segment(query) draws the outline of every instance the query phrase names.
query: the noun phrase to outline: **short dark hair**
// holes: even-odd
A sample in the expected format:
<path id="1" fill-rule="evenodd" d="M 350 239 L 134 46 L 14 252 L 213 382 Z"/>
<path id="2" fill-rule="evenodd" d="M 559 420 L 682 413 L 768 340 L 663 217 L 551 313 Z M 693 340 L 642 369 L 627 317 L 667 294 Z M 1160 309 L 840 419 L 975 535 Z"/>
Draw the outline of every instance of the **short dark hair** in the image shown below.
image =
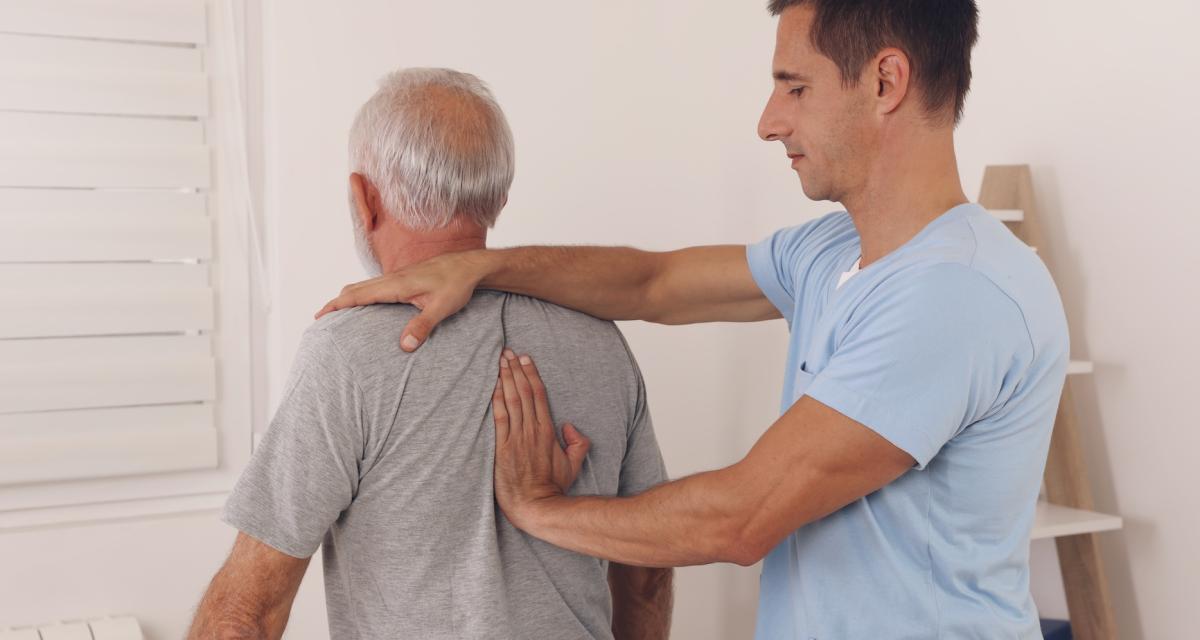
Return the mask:
<path id="1" fill-rule="evenodd" d="M 816 50 L 835 62 L 839 68 L 844 87 L 856 86 L 863 68 L 878 52 L 887 47 L 897 47 L 909 57 L 914 85 L 920 88 L 926 112 L 933 117 L 943 117 L 952 107 L 954 123 L 960 121 L 971 78 L 970 53 L 978 38 L 978 10 L 974 0 L 769 0 L 768 9 L 775 17 L 790 7 L 808 5 L 816 11 L 809 35 Z"/>

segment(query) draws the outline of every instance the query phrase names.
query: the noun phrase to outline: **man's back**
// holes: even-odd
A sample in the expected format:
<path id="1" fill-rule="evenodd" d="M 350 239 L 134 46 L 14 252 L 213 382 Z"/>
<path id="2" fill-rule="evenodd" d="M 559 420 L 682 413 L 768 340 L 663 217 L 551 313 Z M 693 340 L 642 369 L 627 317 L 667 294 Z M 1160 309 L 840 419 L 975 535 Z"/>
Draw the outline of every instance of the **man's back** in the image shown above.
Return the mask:
<path id="1" fill-rule="evenodd" d="M 330 628 L 336 637 L 501 638 L 611 638 L 606 562 L 563 550 L 518 532 L 496 509 L 493 494 L 494 429 L 490 402 L 503 346 L 535 357 L 554 402 L 552 410 L 556 424 L 569 420 L 591 439 L 592 447 L 572 494 L 635 494 L 666 479 L 649 417 L 641 375 L 614 324 L 531 298 L 481 290 L 460 313 L 446 320 L 417 353 L 404 353 L 399 347 L 400 332 L 417 309 L 403 304 L 353 308 L 324 317 L 306 333 L 283 400 L 271 428 L 227 504 L 225 518 L 230 524 L 292 556 L 307 557 L 323 539 Z"/>

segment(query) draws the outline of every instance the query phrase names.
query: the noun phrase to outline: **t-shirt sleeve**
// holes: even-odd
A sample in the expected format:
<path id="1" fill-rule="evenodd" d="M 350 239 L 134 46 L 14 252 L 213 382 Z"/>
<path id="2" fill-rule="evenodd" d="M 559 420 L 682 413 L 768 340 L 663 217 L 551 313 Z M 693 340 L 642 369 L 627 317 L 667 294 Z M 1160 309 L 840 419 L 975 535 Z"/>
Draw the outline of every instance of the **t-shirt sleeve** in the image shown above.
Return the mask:
<path id="1" fill-rule="evenodd" d="M 805 255 L 810 247 L 814 246 L 814 236 L 819 234 L 818 229 L 829 225 L 832 220 L 830 215 L 798 225 L 780 229 L 758 242 L 747 246 L 746 253 L 748 265 L 755 281 L 764 294 L 780 311 L 790 325 L 795 306 L 798 273 L 806 267 Z"/>
<path id="2" fill-rule="evenodd" d="M 353 375 L 327 332 L 311 329 L 304 335 L 279 409 L 225 505 L 223 521 L 289 555 L 303 559 L 315 553 L 329 527 L 350 504 L 357 490 L 364 443 L 360 394 Z"/>
<path id="3" fill-rule="evenodd" d="M 667 480 L 668 478 L 663 459 L 656 438 L 648 405 L 645 384 L 635 361 L 634 366 L 637 384 L 637 398 L 631 423 L 628 430 L 626 449 L 621 468 L 618 491 L 619 496 L 635 495 Z"/>
<path id="4" fill-rule="evenodd" d="M 785 318 L 790 318 L 794 310 L 796 256 L 799 250 L 803 236 L 800 232 L 800 227 L 788 227 L 777 231 L 761 241 L 747 246 L 747 261 L 753 278 L 766 297 L 777 307 Z"/>
<path id="5" fill-rule="evenodd" d="M 1031 357 L 1032 346 L 1024 319 L 1016 303 L 985 277 L 963 265 L 943 264 L 915 273 L 899 274 L 870 294 L 835 335 L 834 354 L 808 385 L 805 394 L 873 430 L 915 459 L 919 469 L 925 467 L 945 444 L 967 426 L 981 418 L 997 404 L 1007 375 Z"/>

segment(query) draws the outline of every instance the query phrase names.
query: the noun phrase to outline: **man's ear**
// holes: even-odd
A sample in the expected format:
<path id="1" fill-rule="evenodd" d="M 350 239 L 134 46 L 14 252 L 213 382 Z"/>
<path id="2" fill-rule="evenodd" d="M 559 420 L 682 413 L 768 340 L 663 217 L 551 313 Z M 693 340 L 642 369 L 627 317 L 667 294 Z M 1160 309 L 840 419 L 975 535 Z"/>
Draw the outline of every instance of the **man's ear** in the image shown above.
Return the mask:
<path id="1" fill-rule="evenodd" d="M 907 94 L 911 81 L 911 66 L 907 55 L 901 50 L 894 48 L 886 48 L 879 53 L 874 60 L 869 72 L 872 76 L 871 80 L 876 88 L 876 99 L 879 116 L 893 113 L 901 105 Z"/>
<path id="2" fill-rule="evenodd" d="M 375 230 L 379 222 L 378 213 L 378 205 L 379 201 L 378 194 L 362 174 L 355 172 L 350 175 L 350 188 L 355 214 L 358 218 L 365 232 L 369 233 Z"/>

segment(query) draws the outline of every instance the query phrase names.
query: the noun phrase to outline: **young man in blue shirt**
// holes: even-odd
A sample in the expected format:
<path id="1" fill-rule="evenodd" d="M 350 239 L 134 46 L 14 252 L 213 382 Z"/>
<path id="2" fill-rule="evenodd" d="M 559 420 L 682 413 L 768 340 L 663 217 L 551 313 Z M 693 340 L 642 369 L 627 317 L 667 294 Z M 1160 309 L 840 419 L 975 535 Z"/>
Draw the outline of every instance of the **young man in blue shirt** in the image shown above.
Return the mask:
<path id="1" fill-rule="evenodd" d="M 791 331 L 781 415 L 742 460 L 729 467 L 686 477 L 628 498 L 568 497 L 564 494 L 587 455 L 587 435 L 565 426 L 559 447 L 541 379 L 529 357 L 503 359 L 493 403 L 497 430 L 496 499 L 519 528 L 556 545 L 631 565 L 676 566 L 723 561 L 749 565 L 763 559 L 757 638 L 935 638 L 1041 637 L 1028 585 L 1028 538 L 1069 352 L 1065 318 L 1054 283 L 1037 256 L 983 209 L 967 201 L 958 176 L 952 135 L 970 83 L 970 53 L 977 36 L 977 8 L 972 0 L 773 0 L 769 8 L 779 19 L 773 69 L 775 85 L 758 125 L 761 138 L 782 143 L 809 199 L 839 202 L 846 210 L 780 231 L 750 247 L 714 245 L 657 254 L 621 248 L 525 248 L 448 255 L 394 275 L 350 286 L 322 311 L 371 302 L 412 302 L 423 310 L 404 330 L 403 348 L 416 350 L 436 324 L 459 308 L 476 286 L 525 293 L 609 319 L 640 319 L 669 324 L 785 318 Z"/>

